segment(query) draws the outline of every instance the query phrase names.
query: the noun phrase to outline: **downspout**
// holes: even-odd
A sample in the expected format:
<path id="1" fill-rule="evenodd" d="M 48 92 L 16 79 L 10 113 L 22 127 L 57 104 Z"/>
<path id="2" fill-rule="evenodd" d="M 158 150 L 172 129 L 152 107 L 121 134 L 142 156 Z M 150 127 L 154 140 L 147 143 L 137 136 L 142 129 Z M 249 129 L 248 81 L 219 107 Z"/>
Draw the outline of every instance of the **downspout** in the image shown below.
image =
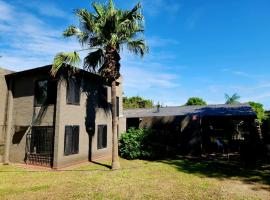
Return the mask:
<path id="1" fill-rule="evenodd" d="M 7 165 L 8 165 L 10 161 L 9 162 L 10 145 L 10 138 L 12 131 L 12 127 L 13 103 L 12 91 L 13 81 L 11 78 L 8 82 L 8 88 L 7 107 L 7 111 L 6 115 L 7 115 L 6 119 L 7 130 L 6 128 L 5 142 L 4 159 L 4 164 Z"/>

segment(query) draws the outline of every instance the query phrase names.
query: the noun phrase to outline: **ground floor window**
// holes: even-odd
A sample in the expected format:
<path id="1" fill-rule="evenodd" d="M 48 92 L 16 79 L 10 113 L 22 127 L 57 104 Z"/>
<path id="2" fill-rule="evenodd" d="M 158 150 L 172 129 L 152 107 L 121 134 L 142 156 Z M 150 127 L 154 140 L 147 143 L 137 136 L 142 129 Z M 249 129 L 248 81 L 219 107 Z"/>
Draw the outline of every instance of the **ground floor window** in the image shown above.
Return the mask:
<path id="1" fill-rule="evenodd" d="M 54 137 L 54 127 L 35 126 L 37 127 L 32 127 L 32 130 L 27 133 L 26 138 L 27 139 L 26 144 L 26 162 L 29 164 L 39 165 L 46 166 L 52 166 L 53 161 L 53 157 Z"/>
<path id="2" fill-rule="evenodd" d="M 65 156 L 74 154 L 78 154 L 79 152 L 79 126 L 65 126 L 65 137 L 64 150 L 64 154 Z"/>
<path id="3" fill-rule="evenodd" d="M 98 140 L 97 145 L 98 149 L 102 149 L 107 147 L 107 125 L 98 125 Z"/>

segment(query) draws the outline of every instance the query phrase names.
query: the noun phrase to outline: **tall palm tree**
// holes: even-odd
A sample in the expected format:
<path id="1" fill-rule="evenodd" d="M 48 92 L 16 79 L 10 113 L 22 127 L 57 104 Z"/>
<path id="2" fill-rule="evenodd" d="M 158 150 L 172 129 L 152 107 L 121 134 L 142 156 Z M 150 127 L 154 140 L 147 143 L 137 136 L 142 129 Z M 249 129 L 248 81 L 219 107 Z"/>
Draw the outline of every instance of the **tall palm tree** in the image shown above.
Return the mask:
<path id="1" fill-rule="evenodd" d="M 237 101 L 241 98 L 240 97 L 237 93 L 235 93 L 231 96 L 230 96 L 227 94 L 225 94 L 225 95 L 226 102 L 224 103 L 229 104 L 238 104 L 241 102 Z"/>
<path id="2" fill-rule="evenodd" d="M 88 55 L 83 59 L 83 67 L 87 70 L 101 75 L 111 84 L 112 120 L 112 169 L 115 170 L 120 168 L 118 157 L 118 148 L 117 127 L 118 119 L 116 115 L 116 81 L 120 76 L 120 52 L 124 49 L 126 49 L 133 53 L 142 57 L 148 50 L 148 48 L 143 37 L 144 29 L 144 18 L 140 11 L 141 9 L 141 4 L 137 4 L 132 10 L 124 10 L 116 9 L 113 0 L 109 0 L 108 4 L 104 5 L 99 3 L 92 3 L 95 12 L 91 13 L 86 9 L 79 9 L 74 12 L 79 19 L 79 26 L 70 26 L 64 31 L 63 36 L 68 37 L 75 36 L 78 40 L 84 50 L 88 51 Z M 72 65 L 75 72 L 75 67 L 79 66 L 81 60 L 78 53 L 80 50 L 72 52 L 64 52 L 60 53 L 55 56 L 51 74 L 56 75 L 59 69 Z"/>

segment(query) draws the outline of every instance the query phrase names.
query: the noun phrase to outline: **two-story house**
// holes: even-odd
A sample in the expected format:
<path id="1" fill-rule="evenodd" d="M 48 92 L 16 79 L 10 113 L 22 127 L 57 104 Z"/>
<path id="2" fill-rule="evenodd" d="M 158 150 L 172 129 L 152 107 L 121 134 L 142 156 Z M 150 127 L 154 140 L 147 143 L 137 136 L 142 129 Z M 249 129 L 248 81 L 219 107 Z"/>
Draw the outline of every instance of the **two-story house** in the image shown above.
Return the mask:
<path id="1" fill-rule="evenodd" d="M 56 169 L 77 163 L 111 156 L 112 142 L 111 96 L 110 87 L 103 78 L 99 76 L 80 69 L 72 76 L 68 75 L 69 71 L 63 71 L 55 78 L 50 75 L 51 65 L 46 66 L 0 76 L 0 93 L 1 97 L 0 114 L 0 139 L 2 139 L 2 155 L 4 163 L 13 162 L 47 166 L 52 167 Z M 117 96 L 117 114 L 121 119 L 122 113 L 122 84 L 121 79 L 118 81 Z M 118 127 L 118 131 L 123 128 Z"/>

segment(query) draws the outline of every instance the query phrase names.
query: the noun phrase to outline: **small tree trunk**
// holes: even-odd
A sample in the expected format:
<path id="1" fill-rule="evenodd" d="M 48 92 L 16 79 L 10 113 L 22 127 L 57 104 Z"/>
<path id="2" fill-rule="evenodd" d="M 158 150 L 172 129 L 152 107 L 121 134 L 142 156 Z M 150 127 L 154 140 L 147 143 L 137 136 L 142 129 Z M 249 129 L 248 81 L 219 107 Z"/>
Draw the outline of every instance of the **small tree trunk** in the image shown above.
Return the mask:
<path id="1" fill-rule="evenodd" d="M 115 170 L 120 169 L 120 166 L 118 154 L 118 140 L 117 129 L 118 119 L 116 113 L 116 83 L 115 79 L 112 83 L 111 92 L 112 111 L 112 170 Z"/>

